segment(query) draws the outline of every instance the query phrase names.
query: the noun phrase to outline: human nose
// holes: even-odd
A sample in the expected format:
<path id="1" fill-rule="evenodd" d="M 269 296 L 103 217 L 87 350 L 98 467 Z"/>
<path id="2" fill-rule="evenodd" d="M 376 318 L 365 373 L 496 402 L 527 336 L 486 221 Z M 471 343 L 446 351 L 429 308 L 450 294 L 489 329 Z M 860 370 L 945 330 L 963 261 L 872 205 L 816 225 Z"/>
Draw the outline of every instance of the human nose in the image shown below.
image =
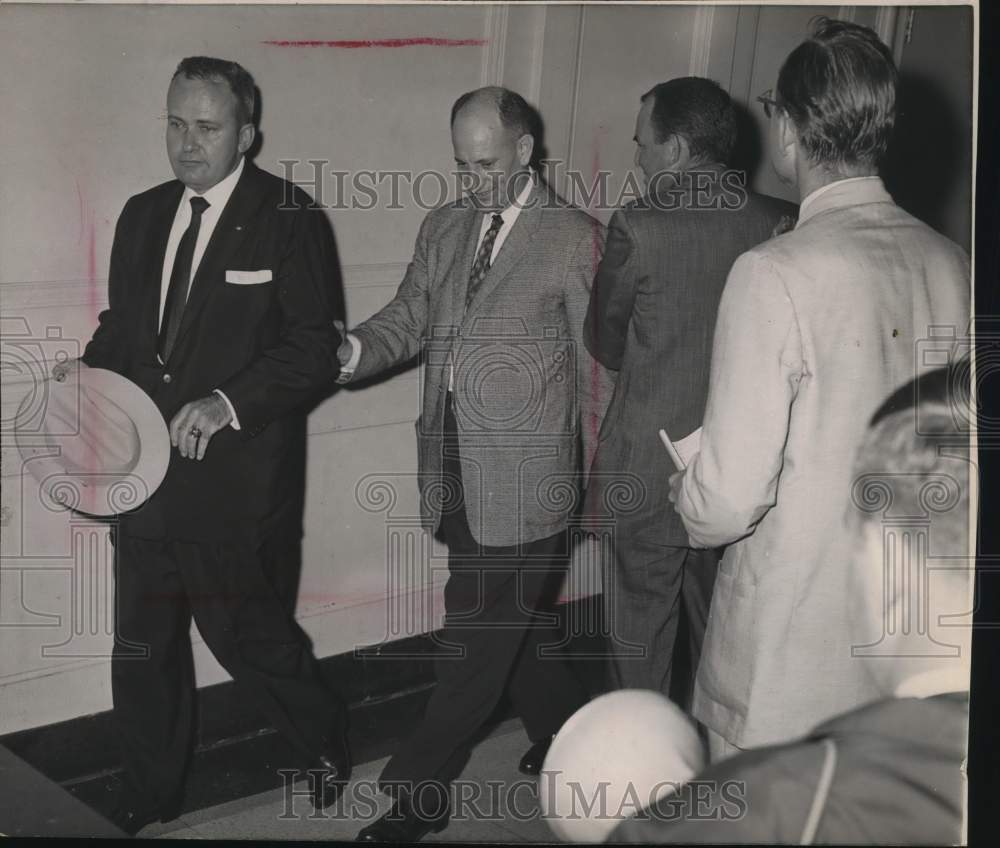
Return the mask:
<path id="1" fill-rule="evenodd" d="M 469 181 L 474 192 L 479 192 L 488 186 L 489 179 L 487 171 L 480 166 L 475 166 L 468 169 Z"/>
<path id="2" fill-rule="evenodd" d="M 188 128 L 184 130 L 182 138 L 182 149 L 186 152 L 193 152 L 198 146 L 198 141 L 195 129 Z"/>

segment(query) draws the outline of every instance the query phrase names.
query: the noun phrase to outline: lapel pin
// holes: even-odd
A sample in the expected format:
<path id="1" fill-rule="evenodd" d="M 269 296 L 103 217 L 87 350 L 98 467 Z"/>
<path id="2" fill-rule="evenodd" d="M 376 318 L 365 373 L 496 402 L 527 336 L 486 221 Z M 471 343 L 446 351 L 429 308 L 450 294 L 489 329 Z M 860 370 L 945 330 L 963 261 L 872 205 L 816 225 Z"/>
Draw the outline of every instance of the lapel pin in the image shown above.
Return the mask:
<path id="1" fill-rule="evenodd" d="M 235 229 L 238 231 L 242 231 L 243 228 L 242 225 L 236 225 Z"/>

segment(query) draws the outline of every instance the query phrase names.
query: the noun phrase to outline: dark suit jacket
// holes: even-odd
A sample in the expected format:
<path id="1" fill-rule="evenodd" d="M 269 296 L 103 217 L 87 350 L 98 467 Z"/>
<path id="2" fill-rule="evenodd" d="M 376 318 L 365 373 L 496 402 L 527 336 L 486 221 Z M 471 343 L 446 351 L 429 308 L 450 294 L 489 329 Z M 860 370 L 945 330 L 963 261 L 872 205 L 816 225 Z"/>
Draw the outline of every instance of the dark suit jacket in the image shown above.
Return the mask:
<path id="1" fill-rule="evenodd" d="M 342 293 L 335 247 L 329 223 L 304 192 L 248 162 L 215 228 L 192 282 L 179 334 L 167 365 L 159 364 L 156 347 L 162 267 L 169 233 L 184 187 L 178 180 L 168 182 L 129 199 L 118 221 L 112 252 L 108 307 L 82 359 L 89 366 L 111 369 L 133 381 L 152 397 L 168 423 L 183 405 L 221 389 L 233 403 L 242 430 L 227 427 L 214 436 L 202 461 L 184 459 L 173 449 L 166 478 L 146 505 L 121 517 L 121 532 L 138 537 L 212 541 L 261 539 L 274 532 L 301 532 L 304 438 L 304 405 L 337 375 L 339 337 L 331 321 L 342 316 Z M 226 271 L 272 271 L 271 282 L 240 284 L 226 281 Z"/>
<path id="2" fill-rule="evenodd" d="M 967 753 L 969 702 L 967 691 L 922 698 L 891 698 L 877 701 L 826 722 L 803 739 L 790 744 L 754 749 L 712 765 L 674 794 L 666 797 L 616 828 L 607 841 L 652 844 L 801 844 L 805 825 L 817 793 L 831 741 L 834 750 L 832 778 L 812 842 L 819 844 L 905 845 L 945 845 L 961 843 L 964 785 L 963 763 Z"/>
<path id="3" fill-rule="evenodd" d="M 728 272 L 738 256 L 769 237 L 783 215 L 794 219 L 796 207 L 784 201 L 743 191 L 734 184 L 715 184 L 708 193 L 687 192 L 640 200 L 617 212 L 610 221 L 606 248 L 593 287 L 583 338 L 593 357 L 620 374 L 600 432 L 585 508 L 592 517 L 611 517 L 610 501 L 627 508 L 613 516 L 630 534 L 645 533 L 665 545 L 688 546 L 687 532 L 668 500 L 668 477 L 676 470 L 656 434 L 661 427 L 676 441 L 700 427 L 705 412 L 715 319 Z M 613 482 L 628 474 L 626 499 Z"/>

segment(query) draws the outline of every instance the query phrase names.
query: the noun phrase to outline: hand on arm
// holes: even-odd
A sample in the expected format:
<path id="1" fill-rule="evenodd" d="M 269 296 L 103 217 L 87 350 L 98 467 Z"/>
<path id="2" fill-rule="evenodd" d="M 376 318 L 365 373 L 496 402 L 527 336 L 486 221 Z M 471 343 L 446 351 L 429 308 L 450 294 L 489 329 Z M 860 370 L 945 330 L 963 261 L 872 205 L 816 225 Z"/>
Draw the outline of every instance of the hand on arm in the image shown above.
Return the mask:
<path id="1" fill-rule="evenodd" d="M 51 372 L 52 378 L 58 382 L 63 382 L 73 371 L 86 366 L 80 359 L 68 359 L 57 363 L 53 367 Z"/>
<path id="2" fill-rule="evenodd" d="M 393 299 L 373 316 L 355 327 L 347 338 L 355 344 L 350 355 L 356 358 L 353 376 L 368 377 L 408 360 L 420 352 L 423 338 L 428 333 L 429 313 L 429 284 L 428 257 L 430 249 L 429 227 L 431 219 L 429 215 L 423 222 L 417 238 L 413 257 Z M 341 349 L 346 355 L 347 349 L 342 345 Z"/>
<path id="3" fill-rule="evenodd" d="M 282 321 L 280 337 L 242 370 L 217 388 L 224 393 L 238 413 L 243 431 L 251 437 L 269 423 L 299 408 L 332 380 L 338 369 L 337 350 L 340 339 L 334 327 L 334 320 L 340 317 L 339 267 L 329 225 L 322 211 L 302 206 L 301 211 L 280 213 L 295 216 L 284 251 L 277 263 L 274 282 Z"/>
<path id="4" fill-rule="evenodd" d="M 346 327 L 342 321 L 333 321 L 342 340 L 338 348 L 338 358 L 340 365 L 340 372 L 336 380 L 337 384 L 346 384 L 352 380 L 361 356 L 361 343 L 355 335 L 346 331 Z"/>

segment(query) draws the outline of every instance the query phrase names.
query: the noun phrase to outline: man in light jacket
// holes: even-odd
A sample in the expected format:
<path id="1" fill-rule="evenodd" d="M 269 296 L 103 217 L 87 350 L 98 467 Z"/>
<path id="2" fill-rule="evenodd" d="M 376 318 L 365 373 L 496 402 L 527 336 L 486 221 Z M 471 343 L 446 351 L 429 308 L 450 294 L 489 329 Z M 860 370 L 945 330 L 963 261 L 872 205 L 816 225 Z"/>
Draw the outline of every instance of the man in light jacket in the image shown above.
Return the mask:
<path id="1" fill-rule="evenodd" d="M 846 581 L 848 548 L 841 518 L 851 487 L 852 460 L 870 417 L 884 397 L 913 376 L 918 343 L 946 326 L 963 333 L 969 321 L 969 263 L 961 249 L 895 205 L 876 174 L 893 128 L 897 73 L 888 49 L 870 29 L 849 23 L 820 19 L 813 35 L 791 53 L 779 72 L 776 90 L 759 97 L 769 117 L 769 147 L 775 171 L 798 189 L 801 202 L 796 228 L 742 255 L 731 270 L 721 302 L 714 341 L 708 403 L 699 454 L 672 481 L 672 496 L 694 546 L 729 546 L 720 565 L 694 697 L 694 715 L 708 727 L 712 759 L 797 737 L 824 720 L 877 696 L 862 664 L 852 657 L 852 638 L 844 618 L 854 599 Z"/>

